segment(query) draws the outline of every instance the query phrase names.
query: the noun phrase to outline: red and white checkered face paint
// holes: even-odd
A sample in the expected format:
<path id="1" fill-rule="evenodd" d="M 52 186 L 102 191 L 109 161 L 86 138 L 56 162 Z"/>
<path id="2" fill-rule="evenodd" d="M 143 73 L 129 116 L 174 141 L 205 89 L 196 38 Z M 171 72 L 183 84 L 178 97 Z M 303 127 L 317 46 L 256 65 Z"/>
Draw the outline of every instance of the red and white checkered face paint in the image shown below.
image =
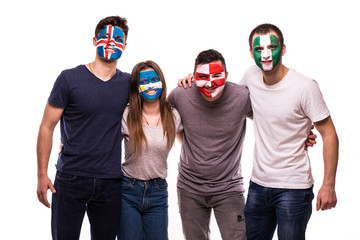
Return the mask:
<path id="1" fill-rule="evenodd" d="M 212 62 L 214 63 L 204 64 L 200 64 L 197 68 L 195 74 L 195 80 L 198 88 L 200 92 L 204 94 L 206 96 L 212 98 L 216 97 L 219 93 L 221 93 L 224 87 L 225 83 L 225 78 L 226 76 L 225 71 L 221 63 L 216 63 Z"/>

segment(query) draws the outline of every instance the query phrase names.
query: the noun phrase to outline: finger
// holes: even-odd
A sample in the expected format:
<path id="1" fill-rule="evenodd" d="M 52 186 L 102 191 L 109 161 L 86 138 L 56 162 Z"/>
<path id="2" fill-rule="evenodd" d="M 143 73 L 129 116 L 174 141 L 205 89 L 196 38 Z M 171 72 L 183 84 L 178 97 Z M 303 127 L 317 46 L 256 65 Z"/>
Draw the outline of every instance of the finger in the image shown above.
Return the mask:
<path id="1" fill-rule="evenodd" d="M 316 210 L 317 211 L 320 209 L 321 205 L 321 199 L 318 197 L 317 196 Z"/>

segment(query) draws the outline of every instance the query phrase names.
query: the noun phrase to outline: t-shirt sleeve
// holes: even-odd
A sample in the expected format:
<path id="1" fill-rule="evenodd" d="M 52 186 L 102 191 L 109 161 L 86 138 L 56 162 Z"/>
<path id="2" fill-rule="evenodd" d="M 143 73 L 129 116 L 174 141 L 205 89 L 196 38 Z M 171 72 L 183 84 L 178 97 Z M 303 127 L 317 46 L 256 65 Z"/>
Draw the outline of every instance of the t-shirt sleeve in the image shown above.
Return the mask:
<path id="1" fill-rule="evenodd" d="M 303 91 L 304 91 L 302 95 L 302 108 L 304 112 L 304 114 L 310 118 L 312 122 L 317 122 L 322 120 L 326 118 L 330 115 L 330 113 L 323 98 L 322 94 L 318 85 L 316 81 L 315 80 L 311 80 L 306 85 Z"/>
<path id="2" fill-rule="evenodd" d="M 175 119 L 176 134 L 177 133 L 178 133 L 182 131 L 183 131 L 183 127 L 180 115 L 176 109 L 174 108 L 172 109 Z"/>
<path id="3" fill-rule="evenodd" d="M 175 99 L 175 90 L 176 89 L 172 90 L 168 96 L 168 100 L 171 106 L 175 108 L 176 108 Z"/>
<path id="4" fill-rule="evenodd" d="M 129 108 L 129 106 L 127 106 L 124 111 L 123 114 L 121 126 L 121 129 L 122 135 L 129 135 L 128 125 L 127 124 L 127 119 Z"/>
<path id="5" fill-rule="evenodd" d="M 59 107 L 64 108 L 66 107 L 69 101 L 71 92 L 70 89 L 69 84 L 66 77 L 64 73 L 62 72 L 58 77 L 54 84 L 53 88 L 48 99 L 48 102 Z"/>

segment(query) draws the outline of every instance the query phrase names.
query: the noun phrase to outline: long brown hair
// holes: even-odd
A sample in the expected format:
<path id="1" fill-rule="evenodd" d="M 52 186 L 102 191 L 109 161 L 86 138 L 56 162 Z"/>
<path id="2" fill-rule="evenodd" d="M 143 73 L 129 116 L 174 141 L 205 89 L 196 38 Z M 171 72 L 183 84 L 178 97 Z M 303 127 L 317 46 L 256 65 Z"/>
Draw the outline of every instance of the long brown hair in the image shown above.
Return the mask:
<path id="1" fill-rule="evenodd" d="M 163 136 L 166 136 L 167 140 L 167 144 L 166 146 L 168 150 L 173 146 L 175 138 L 175 125 L 174 116 L 171 110 L 171 106 L 167 100 L 167 91 L 165 79 L 163 74 L 159 66 L 154 62 L 149 60 L 147 61 L 138 63 L 133 69 L 130 77 L 129 98 L 129 112 L 127 117 L 127 121 L 129 132 L 129 137 L 130 147 L 136 154 L 141 153 L 142 149 L 142 143 L 145 142 L 147 147 L 147 139 L 144 133 L 142 125 L 142 100 L 140 96 L 139 87 L 139 78 L 140 72 L 147 68 L 151 68 L 155 70 L 159 77 L 161 81 L 162 85 L 162 92 L 159 97 L 160 105 L 160 109 L 161 119 L 163 127 Z"/>

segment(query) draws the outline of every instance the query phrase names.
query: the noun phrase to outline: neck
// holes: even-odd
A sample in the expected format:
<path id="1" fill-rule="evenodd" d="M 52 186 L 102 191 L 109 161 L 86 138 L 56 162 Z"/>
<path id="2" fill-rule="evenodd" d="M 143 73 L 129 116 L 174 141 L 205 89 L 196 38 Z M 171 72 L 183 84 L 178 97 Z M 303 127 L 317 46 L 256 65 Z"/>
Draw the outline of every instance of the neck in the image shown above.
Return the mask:
<path id="1" fill-rule="evenodd" d="M 278 66 L 276 68 L 269 72 L 262 71 L 263 73 L 264 83 L 267 85 L 272 85 L 276 84 L 282 80 L 288 72 L 289 69 L 280 62 Z"/>
<path id="2" fill-rule="evenodd" d="M 95 76 L 104 81 L 108 81 L 109 80 L 115 75 L 116 71 L 117 61 L 108 61 L 101 59 L 97 54 L 95 60 L 87 65 L 88 68 Z"/>
<path id="3" fill-rule="evenodd" d="M 160 113 L 160 102 L 158 98 L 156 99 L 151 101 L 149 100 L 144 100 L 143 98 L 142 105 L 142 113 L 148 115 L 156 115 Z"/>

